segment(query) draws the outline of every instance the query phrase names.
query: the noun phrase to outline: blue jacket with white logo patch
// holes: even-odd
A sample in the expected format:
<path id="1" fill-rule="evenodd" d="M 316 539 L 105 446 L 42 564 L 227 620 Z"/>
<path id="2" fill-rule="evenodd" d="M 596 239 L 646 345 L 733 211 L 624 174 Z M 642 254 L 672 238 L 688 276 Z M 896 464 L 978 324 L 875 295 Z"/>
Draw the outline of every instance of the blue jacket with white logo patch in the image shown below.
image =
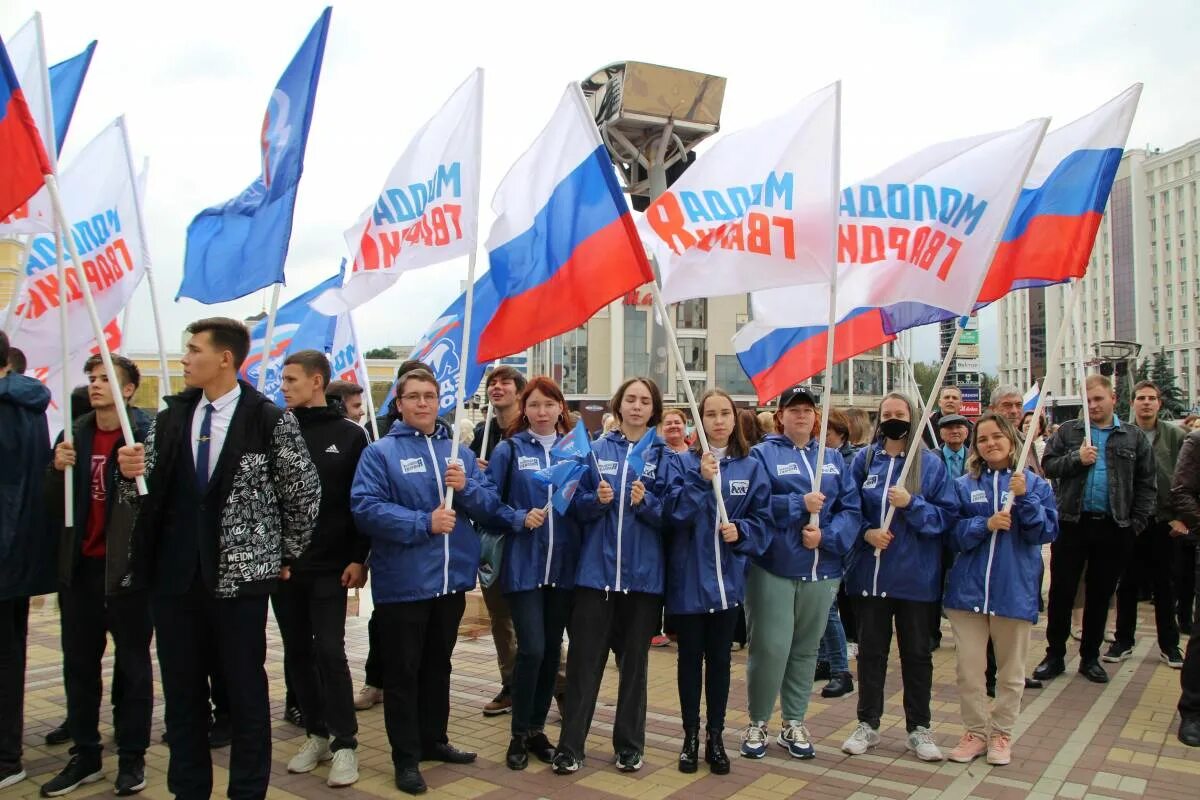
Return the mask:
<path id="1" fill-rule="evenodd" d="M 605 480 L 612 486 L 615 497 L 607 506 L 598 502 L 596 492 L 599 482 L 595 465 L 583 476 L 572 506 L 581 527 L 580 549 L 575 585 L 605 591 L 639 592 L 662 595 L 664 591 L 664 563 L 662 501 L 665 487 L 662 474 L 665 445 L 660 439 L 648 449 L 641 481 L 647 490 L 642 502 L 635 506 L 631 504 L 632 483 L 639 479 L 626 468 L 626 458 L 634 445 L 618 429 L 591 443 L 593 452 Z"/>
<path id="2" fill-rule="evenodd" d="M 392 426 L 388 434 L 363 451 L 351 489 L 351 505 L 358 531 L 370 537 L 373 598 L 376 603 L 411 602 L 469 590 L 475 586 L 481 550 L 479 538 L 467 517 L 490 524 L 499 521 L 500 500 L 488 477 L 477 467 L 472 451 L 460 445 L 457 458 L 461 460 L 468 480 L 464 491 L 455 492 L 453 506 L 457 514 L 456 525 L 450 534 L 438 535 L 431 533 L 431 513 L 443 500 L 445 490 L 443 477 L 451 454 L 452 440 L 447 429 L 439 425 L 430 437 L 400 421 Z"/>
<path id="3" fill-rule="evenodd" d="M 726 610 L 740 605 L 744 599 L 747 557 L 761 555 L 768 545 L 772 522 L 770 512 L 770 483 L 762 464 L 752 457 L 720 459 L 722 494 L 729 519 L 738 528 L 739 539 L 732 543 L 724 542 L 719 531 L 719 516 L 712 482 L 703 479 L 700 473 L 700 457 L 692 451 L 666 456 L 668 493 L 664 502 L 665 516 L 670 525 L 667 561 L 666 612 L 672 614 L 698 614 Z"/>
<path id="4" fill-rule="evenodd" d="M 1055 496 L 1048 482 L 1026 468 L 1026 494 L 1015 499 L 1012 508 L 1012 528 L 1003 532 L 993 532 L 987 529 L 988 518 L 1003 508 L 1012 474 L 1008 468 L 998 473 L 986 468 L 978 479 L 966 474 L 954 483 L 959 519 L 948 539 L 949 545 L 958 555 L 950 572 L 943 606 L 948 608 L 1036 622 L 1043 565 L 1041 546 L 1054 541 L 1059 533 L 1059 519 Z"/>
<path id="5" fill-rule="evenodd" d="M 771 486 L 772 538 L 765 552 L 753 559 L 754 563 L 771 573 L 784 578 L 804 580 L 839 579 L 843 573 L 843 559 L 852 547 L 860 527 L 860 502 L 858 490 L 851 479 L 841 454 L 831 447 L 825 450 L 821 484 L 826 500 L 819 519 L 822 536 L 817 549 L 811 550 L 804 546 L 801 531 L 810 519 L 803 497 L 812 490 L 818 446 L 814 438 L 802 449 L 785 436 L 774 433 L 752 449 L 752 455 L 765 467 Z"/>
<path id="6" fill-rule="evenodd" d="M 852 478 L 861 490 L 863 520 L 846 580 L 846 592 L 852 597 L 882 597 L 927 602 L 936 601 L 941 593 L 941 570 L 943 537 L 952 527 L 958 516 L 953 487 L 943 460 L 939 455 L 922 447 L 919 451 L 921 470 L 921 492 L 913 494 L 908 508 L 895 510 L 890 529 L 894 537 L 889 546 L 876 557 L 874 548 L 863 537 L 867 530 L 880 527 L 889 505 L 885 502 L 887 489 L 897 484 L 906 456 L 888 456 L 879 443 L 872 443 L 858 452 L 851 467 Z"/>
<path id="7" fill-rule="evenodd" d="M 530 509 L 547 507 L 555 490 L 533 478 L 536 472 L 562 460 L 553 458 L 529 431 L 523 431 L 498 444 L 489 457 L 487 474 L 504 502 L 500 514 L 509 524 L 496 532 L 505 533 L 500 578 L 501 591 L 505 593 L 533 590 L 545 586 L 568 589 L 574 587 L 579 547 L 579 529 L 574 517 L 561 515 L 552 509 L 545 523 L 535 530 L 526 529 L 523 522 Z"/>

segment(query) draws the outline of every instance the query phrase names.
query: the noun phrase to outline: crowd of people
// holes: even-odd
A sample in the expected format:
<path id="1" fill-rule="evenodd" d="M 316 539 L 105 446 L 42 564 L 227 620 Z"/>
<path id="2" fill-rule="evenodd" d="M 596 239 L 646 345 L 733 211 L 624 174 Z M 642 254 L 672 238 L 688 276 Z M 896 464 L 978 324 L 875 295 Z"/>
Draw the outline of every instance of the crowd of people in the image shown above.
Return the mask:
<path id="1" fill-rule="evenodd" d="M 101 660 L 110 633 L 115 647 L 112 693 L 120 797 L 143 790 L 154 700 L 150 648 L 154 641 L 164 694 L 169 791 L 182 798 L 209 797 L 213 787 L 211 748 L 230 744 L 229 797 L 264 798 L 271 771 L 270 706 L 265 668 L 268 603 L 283 637 L 288 716 L 307 732 L 287 770 L 307 774 L 328 761 L 327 786 L 349 786 L 358 780 L 356 713 L 380 702 L 398 789 L 414 795 L 426 791 L 420 762 L 472 763 L 476 756 L 448 741 L 452 658 L 468 593 L 481 583 L 496 648 L 501 687 L 481 713 L 512 716 L 506 766 L 521 771 L 533 756 L 564 776 L 580 770 L 609 652 L 615 653 L 619 681 L 611 747 L 617 770 L 634 773 L 644 765 L 649 647 L 674 642 L 682 733 L 678 769 L 730 772 L 724 741 L 733 649 L 747 646 L 747 716 L 736 753 L 760 760 L 775 742 L 795 759 L 814 759 L 817 739 L 805 720 L 816 681 L 827 699 L 857 692 L 857 724 L 840 749 L 855 757 L 879 745 L 892 634 L 900 656 L 906 748 L 922 761 L 1010 763 L 1023 693 L 1065 672 L 1068 638 L 1079 638 L 1079 674 L 1096 683 L 1133 652 L 1138 600 L 1152 597 L 1161 659 L 1182 672 L 1179 740 L 1200 747 L 1200 629 L 1180 653 L 1180 634 L 1192 627 L 1200 511 L 1200 434 L 1159 418 L 1161 396 L 1152 382 L 1137 384 L 1131 421 L 1117 418 L 1112 382 L 1095 374 L 1086 383 L 1086 416 L 1054 428 L 1026 413 L 1017 387 L 996 388 L 988 411 L 974 423 L 961 414 L 961 393 L 947 386 L 925 428 L 912 398 L 887 393 L 872 419 L 860 408 L 829 409 L 824 442 L 820 401 L 810 386 L 794 386 L 756 416 L 718 387 L 699 398 L 699 419 L 665 406 L 656 383 L 632 376 L 617 389 L 577 487 L 565 505 L 538 475 L 562 459 L 556 452 L 576 423 L 556 382 L 499 366 L 486 379 L 491 413 L 456 451 L 451 424 L 439 417 L 439 383 L 419 361 L 401 366 L 393 403 L 377 421 L 377 441 L 363 424 L 362 387 L 331 379 L 325 354 L 301 350 L 284 360 L 282 409 L 237 377 L 251 344 L 242 322 L 211 317 L 191 324 L 182 362 L 186 387 L 153 418 L 130 405 L 140 379 L 136 364 L 114 355 L 121 386 L 111 386 L 99 357 L 84 365 L 88 407 L 50 449 L 45 386 L 17 370 L 6 338 L 0 333 L 0 504 L 0 789 L 21 782 L 24 674 L 30 596 L 59 592 L 67 718 L 55 738 L 73 743 L 68 763 L 40 791 L 53 798 L 102 779 Z M 961 737 L 946 754 L 932 735 L 933 653 L 941 644 L 945 619 L 955 641 Z M 367 584 L 374 599 L 365 687 L 356 696 L 344 648 L 347 591 Z M 1046 613 L 1046 657 L 1027 675 L 1032 626 Z M 128 406 L 135 441 L 125 441 L 116 411 Z M 555 742 L 546 727 L 553 700 L 562 719 Z M 1044 545 L 1051 545 L 1048 594 L 1043 595 Z M 1116 599 L 1115 631 L 1104 650 L 1110 604 Z M 1033 438 L 1027 468 L 1016 469 L 1027 436 Z"/>

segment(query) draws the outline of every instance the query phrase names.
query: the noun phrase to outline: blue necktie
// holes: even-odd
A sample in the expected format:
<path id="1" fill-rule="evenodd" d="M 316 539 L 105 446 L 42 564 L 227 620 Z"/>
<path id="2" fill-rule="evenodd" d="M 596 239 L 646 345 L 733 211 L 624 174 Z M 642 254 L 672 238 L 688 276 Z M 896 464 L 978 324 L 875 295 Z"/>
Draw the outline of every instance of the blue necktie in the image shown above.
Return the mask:
<path id="1" fill-rule="evenodd" d="M 206 403 L 204 410 L 204 416 L 202 421 L 196 453 L 196 461 L 195 466 L 198 492 L 202 495 L 206 493 L 209 481 L 209 464 L 212 415 L 214 407 L 211 403 Z"/>

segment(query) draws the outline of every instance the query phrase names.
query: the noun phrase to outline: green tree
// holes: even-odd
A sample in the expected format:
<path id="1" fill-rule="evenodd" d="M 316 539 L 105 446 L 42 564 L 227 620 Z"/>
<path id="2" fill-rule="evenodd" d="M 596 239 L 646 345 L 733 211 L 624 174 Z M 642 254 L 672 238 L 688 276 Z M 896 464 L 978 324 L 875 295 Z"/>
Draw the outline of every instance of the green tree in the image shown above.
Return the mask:
<path id="1" fill-rule="evenodd" d="M 364 357 L 370 359 L 394 359 L 398 358 L 397 352 L 388 347 L 382 347 L 369 350 L 364 353 Z"/>
<path id="2" fill-rule="evenodd" d="M 937 377 L 940 366 L 940 362 L 913 362 L 913 373 L 918 385 L 922 403 L 928 398 Z"/>
<path id="3" fill-rule="evenodd" d="M 991 394 L 994 389 L 998 387 L 998 377 L 985 373 L 980 373 L 980 398 L 982 407 L 985 411 L 990 402 Z"/>
<path id="4" fill-rule="evenodd" d="M 1171 370 L 1164 353 L 1160 350 L 1154 357 L 1151 365 L 1144 360 L 1141 367 L 1149 373 L 1149 377 L 1159 388 L 1162 401 L 1160 416 L 1167 419 L 1176 419 L 1185 416 L 1188 411 L 1186 399 L 1181 388 L 1177 385 L 1175 372 Z M 1139 374 L 1139 379 L 1143 379 Z"/>

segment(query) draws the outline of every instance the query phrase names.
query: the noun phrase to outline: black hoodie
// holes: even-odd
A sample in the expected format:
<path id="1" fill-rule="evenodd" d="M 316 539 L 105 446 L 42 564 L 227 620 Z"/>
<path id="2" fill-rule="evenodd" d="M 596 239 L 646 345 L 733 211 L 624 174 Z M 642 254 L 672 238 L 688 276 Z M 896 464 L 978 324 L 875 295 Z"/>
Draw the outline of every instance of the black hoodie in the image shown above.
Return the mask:
<path id="1" fill-rule="evenodd" d="M 342 572 L 349 563 L 365 563 L 369 550 L 369 538 L 358 534 L 350 508 L 350 491 L 360 457 L 368 444 L 367 435 L 361 427 L 346 419 L 335 408 L 327 407 L 291 408 L 298 421 L 302 436 L 319 475 L 321 486 L 321 503 L 311 546 L 291 567 L 297 572 Z"/>

